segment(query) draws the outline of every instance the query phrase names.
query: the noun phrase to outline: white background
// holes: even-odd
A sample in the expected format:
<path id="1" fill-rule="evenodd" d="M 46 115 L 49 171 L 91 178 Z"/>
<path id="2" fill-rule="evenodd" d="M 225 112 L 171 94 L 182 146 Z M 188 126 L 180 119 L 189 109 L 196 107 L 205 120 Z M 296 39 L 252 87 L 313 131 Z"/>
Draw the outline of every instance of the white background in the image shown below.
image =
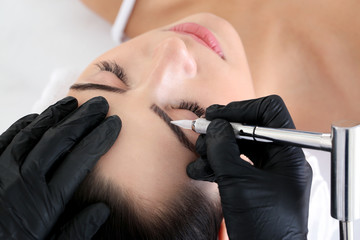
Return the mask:
<path id="1" fill-rule="evenodd" d="M 0 0 L 0 128 L 0 134 L 4 131 L 17 119 L 31 112 L 31 109 L 49 80 L 53 71 L 61 69 L 76 69 L 80 71 L 96 57 L 116 45 L 111 39 L 110 34 L 111 25 L 86 8 L 79 0 Z"/>

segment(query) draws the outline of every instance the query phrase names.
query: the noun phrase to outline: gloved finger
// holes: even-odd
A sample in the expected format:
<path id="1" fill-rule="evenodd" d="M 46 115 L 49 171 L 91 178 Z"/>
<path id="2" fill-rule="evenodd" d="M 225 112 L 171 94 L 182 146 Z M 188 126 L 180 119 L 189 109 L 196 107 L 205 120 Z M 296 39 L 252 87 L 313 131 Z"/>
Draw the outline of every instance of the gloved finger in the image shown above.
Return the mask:
<path id="1" fill-rule="evenodd" d="M 117 115 L 109 117 L 101 124 L 96 128 L 77 145 L 73 149 L 67 156 L 55 172 L 48 185 L 52 197 L 52 201 L 56 203 L 60 206 L 65 202 L 67 202 L 73 194 L 79 185 L 95 165 L 102 155 L 104 155 L 111 147 L 118 137 L 121 127 L 121 120 Z"/>
<path id="2" fill-rule="evenodd" d="M 73 220 L 63 227 L 60 234 L 56 239 L 61 240 L 70 240 L 77 239 L 82 240 L 91 239 L 105 222 L 110 214 L 110 210 L 105 204 L 101 203 L 97 203 L 89 206 L 77 215 Z"/>
<path id="3" fill-rule="evenodd" d="M 70 113 L 77 108 L 77 100 L 72 97 L 66 97 L 48 108 L 26 127 L 19 132 L 14 138 L 3 154 L 7 154 L 12 157 L 5 158 L 8 162 L 4 163 L 4 165 L 9 167 L 15 164 L 21 164 L 30 151 L 38 142 L 44 133 L 52 126 L 56 124 L 60 121 Z"/>
<path id="4" fill-rule="evenodd" d="M 68 117 L 55 126 L 51 128 L 46 132 L 38 143 L 29 154 L 22 167 L 21 171 L 24 177 L 37 176 L 35 179 L 39 179 L 39 177 L 43 177 L 53 165 L 56 161 L 61 159 L 71 148 L 103 121 L 106 116 L 109 107 L 107 101 L 102 97 L 95 97 L 85 103 L 81 106 Z"/>
<path id="5" fill-rule="evenodd" d="M 287 108 L 280 96 L 274 95 L 269 96 L 256 99 L 236 102 L 233 102 L 225 106 L 219 105 L 213 105 L 206 109 L 206 119 L 211 120 L 216 118 L 220 118 L 224 119 L 228 121 L 237 122 L 252 125 L 271 127 L 278 128 L 295 128 L 295 127 Z"/>
<path id="6" fill-rule="evenodd" d="M 206 158 L 206 153 L 207 149 L 206 144 L 206 135 L 202 134 L 200 135 L 199 135 L 198 139 L 197 139 L 195 147 L 196 147 L 196 151 L 202 158 Z"/>
<path id="7" fill-rule="evenodd" d="M 246 140 L 240 140 L 236 139 L 237 143 L 239 147 L 240 153 L 246 155 L 254 164 L 254 166 L 259 167 L 261 166 L 261 161 L 258 160 L 264 159 L 263 158 L 263 151 L 259 151 L 263 145 L 263 143 L 258 142 L 254 142 Z M 203 159 L 207 159 L 207 153 L 206 136 L 205 134 L 201 134 L 198 138 L 196 142 L 196 151 L 200 156 Z"/>
<path id="8" fill-rule="evenodd" d="M 231 176 L 237 176 L 240 168 L 244 166 L 244 165 L 252 167 L 250 163 L 240 159 L 240 153 L 233 130 L 230 124 L 226 120 L 220 119 L 214 119 L 208 127 L 206 137 L 207 152 L 207 156 L 209 163 L 215 174 L 216 179 Z"/>
<path id="9" fill-rule="evenodd" d="M 11 125 L 0 137 L 0 156 L 2 153 L 11 142 L 15 136 L 19 133 L 19 131 L 29 125 L 38 115 L 39 114 L 29 114 L 31 115 L 27 115 L 21 118 Z"/>
<path id="10" fill-rule="evenodd" d="M 260 150 L 267 146 L 264 143 L 260 142 L 255 142 L 247 140 L 240 140 L 236 139 L 237 143 L 239 147 L 240 153 L 246 156 L 255 167 L 261 167 L 261 160 L 264 159 L 264 152 Z M 206 135 L 202 134 L 198 138 L 196 142 L 196 151 L 200 156 L 203 159 L 207 159 Z"/>
<path id="11" fill-rule="evenodd" d="M 187 174 L 190 178 L 197 180 L 201 180 L 205 181 L 214 182 L 215 180 L 215 176 L 214 172 L 211 167 L 207 160 L 202 158 L 199 158 L 195 161 L 190 163 L 186 168 Z"/>
<path id="12" fill-rule="evenodd" d="M 276 154 L 278 157 L 270 158 L 264 162 L 264 168 L 269 169 L 273 172 L 287 176 L 290 178 L 301 178 L 301 176 L 304 176 L 304 170 L 308 169 L 308 163 L 305 158 L 305 156 L 301 148 L 292 146 L 279 146 L 279 151 L 275 152 L 273 148 L 269 150 L 269 154 Z"/>
<path id="13" fill-rule="evenodd" d="M 278 128 L 295 128 L 294 124 L 283 100 L 279 96 L 274 95 L 257 99 L 231 103 L 226 106 L 213 106 L 207 109 L 207 118 L 220 117 L 230 121 L 238 122 L 253 125 Z M 241 152 L 250 158 L 254 162 L 256 166 L 262 166 L 266 168 L 272 166 L 271 168 L 278 165 L 270 163 L 271 160 L 277 161 L 275 160 L 287 159 L 287 149 L 284 145 L 267 143 L 265 144 L 253 142 L 246 143 L 245 140 L 241 146 Z"/>
<path id="14" fill-rule="evenodd" d="M 254 164 L 254 166 L 258 168 L 262 168 L 264 163 L 263 160 L 269 157 L 267 153 L 268 149 L 272 147 L 272 145 L 268 143 L 252 141 L 241 139 L 242 140 L 237 139 L 237 141 L 239 148 L 240 152 L 250 159 Z"/>

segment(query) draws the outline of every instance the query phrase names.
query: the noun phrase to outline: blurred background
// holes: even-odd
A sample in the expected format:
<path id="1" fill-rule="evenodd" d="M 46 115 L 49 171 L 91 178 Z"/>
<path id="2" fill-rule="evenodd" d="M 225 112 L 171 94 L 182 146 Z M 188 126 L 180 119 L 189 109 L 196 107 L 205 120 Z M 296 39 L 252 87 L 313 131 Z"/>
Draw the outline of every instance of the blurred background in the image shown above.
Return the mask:
<path id="1" fill-rule="evenodd" d="M 43 90 L 54 72 L 62 70 L 80 72 L 96 57 L 116 45 L 112 40 L 110 34 L 111 25 L 86 8 L 79 0 L 36 0 L 32 1 L 26 0 L 0 0 L 0 111 L 0 134 L 4 131 L 17 119 L 31 112 L 33 106 L 40 97 Z"/>

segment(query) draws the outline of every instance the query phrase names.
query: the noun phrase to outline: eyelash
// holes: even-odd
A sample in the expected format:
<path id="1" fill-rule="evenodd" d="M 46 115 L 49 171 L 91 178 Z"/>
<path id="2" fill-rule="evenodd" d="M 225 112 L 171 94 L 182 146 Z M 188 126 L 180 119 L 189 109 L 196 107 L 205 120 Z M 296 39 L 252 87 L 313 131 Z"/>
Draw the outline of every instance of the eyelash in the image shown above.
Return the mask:
<path id="1" fill-rule="evenodd" d="M 191 111 L 196 115 L 199 117 L 201 117 L 205 112 L 204 108 L 200 107 L 197 102 L 190 102 L 182 101 L 176 109 L 185 109 Z"/>
<path id="2" fill-rule="evenodd" d="M 126 86 L 129 86 L 127 81 L 127 77 L 123 68 L 115 62 L 103 61 L 100 62 L 95 65 L 102 71 L 105 71 L 110 72 L 117 76 Z"/>
<path id="3" fill-rule="evenodd" d="M 114 74 L 122 81 L 123 81 L 126 86 L 128 86 L 127 79 L 127 77 L 125 73 L 123 68 L 115 62 L 103 61 L 100 62 L 95 65 L 102 71 L 105 71 L 110 72 Z M 176 109 L 183 109 L 188 110 L 192 112 L 199 117 L 201 117 L 205 112 L 206 111 L 195 102 L 190 102 L 182 101 Z"/>

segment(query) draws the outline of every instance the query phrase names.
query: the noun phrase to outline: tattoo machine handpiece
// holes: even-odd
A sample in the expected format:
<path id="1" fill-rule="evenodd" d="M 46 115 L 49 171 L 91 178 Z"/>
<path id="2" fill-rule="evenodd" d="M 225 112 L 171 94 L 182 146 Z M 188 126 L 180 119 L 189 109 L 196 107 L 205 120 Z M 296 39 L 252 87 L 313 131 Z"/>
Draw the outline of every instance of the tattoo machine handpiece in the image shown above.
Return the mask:
<path id="1" fill-rule="evenodd" d="M 360 218 L 360 123 L 349 121 L 342 121 L 332 125 L 331 129 L 331 133 L 321 133 L 301 131 L 292 129 L 271 128 L 245 125 L 231 122 L 236 138 L 264 142 L 271 142 L 331 152 L 331 216 L 339 221 L 340 233 L 340 240 L 353 240 L 353 228 L 352 221 Z M 186 129 L 191 129 L 196 132 L 204 135 L 211 121 L 201 118 L 194 120 L 180 120 L 170 122 L 173 124 Z"/>

